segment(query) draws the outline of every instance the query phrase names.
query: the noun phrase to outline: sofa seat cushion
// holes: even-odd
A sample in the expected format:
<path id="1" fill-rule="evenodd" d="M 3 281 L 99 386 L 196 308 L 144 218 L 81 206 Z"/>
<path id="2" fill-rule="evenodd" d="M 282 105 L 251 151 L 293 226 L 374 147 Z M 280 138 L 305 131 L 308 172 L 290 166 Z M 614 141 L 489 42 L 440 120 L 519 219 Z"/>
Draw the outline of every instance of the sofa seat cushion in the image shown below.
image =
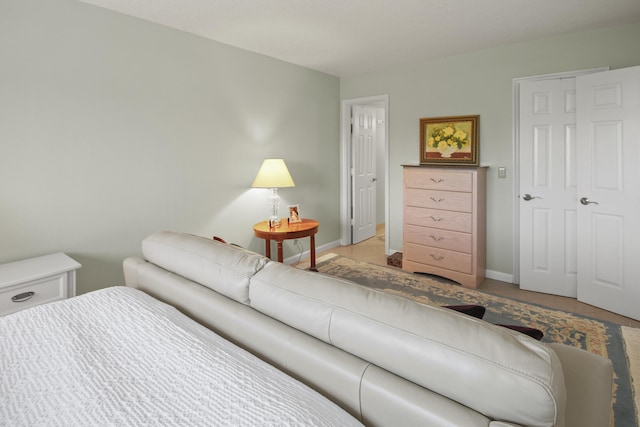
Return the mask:
<path id="1" fill-rule="evenodd" d="M 564 425 L 565 389 L 562 369 L 557 355 L 547 346 L 525 335 L 446 309 L 429 306 L 364 287 L 351 282 L 319 274 L 295 269 L 271 262 L 250 280 L 250 301 L 253 308 L 433 391 L 465 405 L 495 420 L 542 427 Z"/>
<path id="2" fill-rule="evenodd" d="M 202 237 L 186 234 L 167 231 L 163 231 L 152 234 L 142 241 L 142 252 L 145 259 L 190 280 L 197 282 L 219 293 L 244 304 L 249 304 L 249 279 L 269 262 L 268 258 L 234 245 L 229 245 Z"/>

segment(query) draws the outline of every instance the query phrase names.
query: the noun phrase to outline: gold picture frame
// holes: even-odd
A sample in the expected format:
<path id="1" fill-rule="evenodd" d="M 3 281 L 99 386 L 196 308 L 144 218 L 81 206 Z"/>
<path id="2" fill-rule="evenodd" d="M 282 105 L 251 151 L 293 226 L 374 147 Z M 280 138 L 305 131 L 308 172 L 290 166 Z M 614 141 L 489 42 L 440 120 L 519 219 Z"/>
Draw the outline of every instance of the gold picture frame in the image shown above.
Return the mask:
<path id="1" fill-rule="evenodd" d="M 420 118 L 420 164 L 475 166 L 479 165 L 479 144 L 478 137 L 479 115 L 471 115 L 467 116 L 457 116 L 426 118 Z"/>

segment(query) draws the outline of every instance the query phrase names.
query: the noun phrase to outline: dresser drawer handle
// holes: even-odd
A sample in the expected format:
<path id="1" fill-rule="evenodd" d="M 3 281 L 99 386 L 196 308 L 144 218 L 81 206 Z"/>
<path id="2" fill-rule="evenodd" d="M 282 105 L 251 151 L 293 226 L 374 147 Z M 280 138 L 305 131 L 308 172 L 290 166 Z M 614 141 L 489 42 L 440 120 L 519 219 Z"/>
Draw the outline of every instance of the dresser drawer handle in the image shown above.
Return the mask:
<path id="1" fill-rule="evenodd" d="M 433 259 L 437 261 L 442 261 L 440 260 L 444 259 L 444 257 L 440 255 L 432 254 L 430 254 L 430 255 Z"/>
<path id="2" fill-rule="evenodd" d="M 431 238 L 436 241 L 440 241 L 444 239 L 444 237 L 438 236 L 430 235 Z"/>
<path id="3" fill-rule="evenodd" d="M 445 219 L 446 218 L 441 217 L 437 217 L 432 216 L 428 217 L 430 218 L 435 222 L 439 222 Z"/>
<path id="4" fill-rule="evenodd" d="M 437 202 L 435 203 L 439 203 L 445 200 L 444 198 L 440 198 L 430 197 L 432 201 Z"/>
<path id="5" fill-rule="evenodd" d="M 19 294 L 18 294 L 12 297 L 11 300 L 16 303 L 24 302 L 32 298 L 35 294 L 35 292 L 29 291 L 30 292 L 26 292 Z"/>
<path id="6" fill-rule="evenodd" d="M 444 179 L 442 178 L 430 178 L 432 182 L 438 184 L 444 181 Z"/>

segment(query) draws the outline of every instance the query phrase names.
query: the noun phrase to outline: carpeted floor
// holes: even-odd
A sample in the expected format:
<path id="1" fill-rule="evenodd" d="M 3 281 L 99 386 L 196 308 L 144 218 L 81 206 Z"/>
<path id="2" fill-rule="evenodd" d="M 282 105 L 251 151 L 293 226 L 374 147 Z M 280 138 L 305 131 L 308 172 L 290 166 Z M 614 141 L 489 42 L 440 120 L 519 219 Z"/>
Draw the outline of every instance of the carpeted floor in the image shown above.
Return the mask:
<path id="1" fill-rule="evenodd" d="M 363 285 L 399 295 L 427 304 L 436 305 L 478 304 L 486 307 L 485 320 L 489 322 L 532 327 L 544 331 L 543 342 L 557 342 L 579 347 L 612 360 L 614 367 L 614 420 L 612 427 L 631 427 L 639 425 L 638 410 L 640 403 L 634 392 L 632 373 L 635 377 L 636 390 L 640 385 L 640 329 L 630 328 L 576 314 L 501 297 L 462 287 L 445 279 L 426 275 L 410 274 L 397 270 L 333 254 L 328 254 L 318 260 L 317 265 L 320 272 L 354 281 Z"/>

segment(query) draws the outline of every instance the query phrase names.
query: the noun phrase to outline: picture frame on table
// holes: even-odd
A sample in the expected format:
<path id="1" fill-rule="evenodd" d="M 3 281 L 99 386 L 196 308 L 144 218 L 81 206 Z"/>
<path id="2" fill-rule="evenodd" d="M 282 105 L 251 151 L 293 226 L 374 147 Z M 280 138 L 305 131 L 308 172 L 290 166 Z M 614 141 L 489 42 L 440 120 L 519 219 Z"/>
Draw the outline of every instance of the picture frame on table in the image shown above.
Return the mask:
<path id="1" fill-rule="evenodd" d="M 298 203 L 293 205 L 289 205 L 288 207 L 289 213 L 289 223 L 297 223 L 302 222 L 302 220 L 300 214 L 299 207 Z"/>
<path id="2" fill-rule="evenodd" d="M 429 165 L 444 165 L 477 166 L 479 162 L 479 143 L 478 139 L 479 129 L 479 115 L 469 115 L 467 116 L 454 116 L 427 118 L 420 118 L 420 164 Z"/>

